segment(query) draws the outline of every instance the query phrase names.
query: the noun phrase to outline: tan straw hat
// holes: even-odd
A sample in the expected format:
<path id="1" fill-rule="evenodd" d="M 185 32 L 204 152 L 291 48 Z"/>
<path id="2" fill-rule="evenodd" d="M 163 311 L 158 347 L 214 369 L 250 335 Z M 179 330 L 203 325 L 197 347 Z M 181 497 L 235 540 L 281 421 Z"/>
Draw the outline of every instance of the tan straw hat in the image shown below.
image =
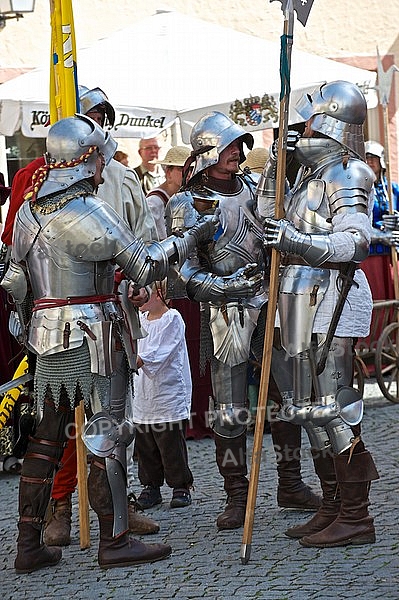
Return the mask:
<path id="1" fill-rule="evenodd" d="M 177 146 L 170 148 L 163 159 L 150 161 L 151 164 L 160 164 L 164 166 L 176 166 L 183 167 L 187 159 L 190 155 L 191 151 L 188 147 L 180 146 Z"/>
<path id="2" fill-rule="evenodd" d="M 250 151 L 246 157 L 246 159 L 240 166 L 242 170 L 247 166 L 251 172 L 258 173 L 262 173 L 266 162 L 269 156 L 268 149 L 261 147 L 256 147 Z"/>

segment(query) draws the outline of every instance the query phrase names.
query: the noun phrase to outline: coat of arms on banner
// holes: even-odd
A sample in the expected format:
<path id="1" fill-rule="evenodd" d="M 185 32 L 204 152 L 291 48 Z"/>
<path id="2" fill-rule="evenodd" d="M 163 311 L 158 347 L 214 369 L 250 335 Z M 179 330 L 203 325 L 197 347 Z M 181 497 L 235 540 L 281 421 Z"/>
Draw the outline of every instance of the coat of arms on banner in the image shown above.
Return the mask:
<path id="1" fill-rule="evenodd" d="M 229 115 L 232 120 L 241 126 L 245 127 L 246 126 L 257 127 L 270 121 L 277 122 L 278 118 L 278 108 L 275 99 L 267 94 L 264 94 L 261 100 L 259 96 L 250 96 L 241 100 L 236 99 L 230 106 Z"/>

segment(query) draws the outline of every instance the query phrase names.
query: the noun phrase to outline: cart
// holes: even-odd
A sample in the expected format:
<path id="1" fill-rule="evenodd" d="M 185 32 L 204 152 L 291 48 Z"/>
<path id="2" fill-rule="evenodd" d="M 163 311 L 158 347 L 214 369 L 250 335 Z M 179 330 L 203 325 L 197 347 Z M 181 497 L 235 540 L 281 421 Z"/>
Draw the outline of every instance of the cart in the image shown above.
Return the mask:
<path id="1" fill-rule="evenodd" d="M 378 384 L 383 395 L 391 402 L 399 403 L 399 321 L 398 316 L 399 300 L 379 300 L 373 302 L 373 315 L 370 333 L 369 337 L 359 339 L 356 346 L 355 367 L 355 381 L 359 390 L 363 392 L 365 379 L 375 375 Z"/>

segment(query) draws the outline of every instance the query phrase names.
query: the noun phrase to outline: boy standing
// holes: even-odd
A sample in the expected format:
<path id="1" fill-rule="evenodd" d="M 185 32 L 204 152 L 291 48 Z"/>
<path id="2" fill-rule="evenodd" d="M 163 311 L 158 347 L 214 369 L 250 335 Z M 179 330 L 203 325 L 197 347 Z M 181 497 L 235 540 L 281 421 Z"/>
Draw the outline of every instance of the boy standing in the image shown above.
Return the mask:
<path id="1" fill-rule="evenodd" d="M 135 385 L 135 395 L 133 403 L 133 416 L 136 429 L 135 445 L 138 461 L 138 476 L 144 488 L 137 501 L 142 510 L 162 503 L 160 488 L 165 481 L 173 490 L 173 496 L 170 504 L 171 508 L 185 507 L 191 504 L 191 495 L 189 490 L 193 482 L 193 477 L 188 465 L 188 458 L 185 434 L 191 406 L 192 384 L 185 334 L 185 324 L 179 312 L 169 307 L 164 298 L 163 287 L 155 285 L 149 301 L 141 307 L 141 323 L 148 336 L 139 340 L 137 365 L 138 369 Z"/>

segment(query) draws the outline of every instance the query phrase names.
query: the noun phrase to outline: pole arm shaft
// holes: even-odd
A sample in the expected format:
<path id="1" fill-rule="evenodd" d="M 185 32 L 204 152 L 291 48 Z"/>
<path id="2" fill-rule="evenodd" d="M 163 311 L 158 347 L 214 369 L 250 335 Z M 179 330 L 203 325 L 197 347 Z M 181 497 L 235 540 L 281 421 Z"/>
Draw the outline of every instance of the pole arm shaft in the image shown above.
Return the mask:
<path id="1" fill-rule="evenodd" d="M 264 343 L 263 349 L 262 364 L 256 418 L 248 495 L 241 550 L 241 564 L 247 564 L 250 558 L 257 492 L 262 451 L 263 435 L 267 404 L 274 331 L 275 316 L 277 304 L 278 283 L 280 254 L 277 250 L 272 249 L 269 292 Z M 278 158 L 276 188 L 275 215 L 277 219 L 283 217 L 283 210 L 285 190 L 286 170 L 286 147 L 288 127 L 289 101 L 289 86 L 280 102 Z M 287 44 L 287 63 L 288 73 L 290 72 L 293 37 L 293 10 L 285 12 L 284 29 L 284 37 Z"/>

